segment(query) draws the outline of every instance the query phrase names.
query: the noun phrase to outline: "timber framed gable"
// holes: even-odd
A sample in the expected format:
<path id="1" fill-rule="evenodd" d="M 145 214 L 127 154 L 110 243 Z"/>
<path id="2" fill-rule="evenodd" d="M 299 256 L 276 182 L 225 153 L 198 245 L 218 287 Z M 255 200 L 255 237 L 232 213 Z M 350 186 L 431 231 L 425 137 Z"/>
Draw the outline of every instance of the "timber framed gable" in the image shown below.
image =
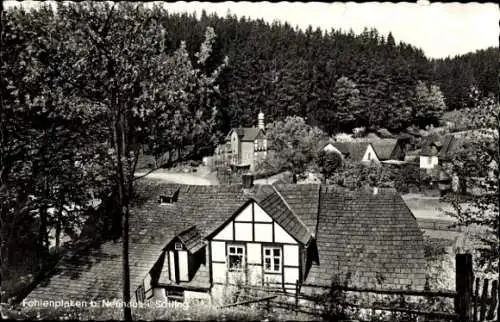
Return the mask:
<path id="1" fill-rule="evenodd" d="M 207 238 L 209 245 L 211 272 L 211 284 L 232 284 L 240 281 L 256 285 L 262 285 L 266 284 L 291 290 L 295 288 L 296 283 L 302 275 L 301 254 L 305 245 L 289 233 L 269 214 L 259 204 L 255 199 L 250 198 L 227 221 L 211 234 Z"/>

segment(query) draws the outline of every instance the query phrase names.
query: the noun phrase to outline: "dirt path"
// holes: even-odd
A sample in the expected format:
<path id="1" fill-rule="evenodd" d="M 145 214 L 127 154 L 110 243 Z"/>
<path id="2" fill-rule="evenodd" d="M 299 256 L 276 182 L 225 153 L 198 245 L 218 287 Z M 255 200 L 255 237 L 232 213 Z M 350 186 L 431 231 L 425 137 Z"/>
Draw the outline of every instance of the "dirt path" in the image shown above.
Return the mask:
<path id="1" fill-rule="evenodd" d="M 199 166 L 196 172 L 189 173 L 179 172 L 173 172 L 164 169 L 160 169 L 151 173 L 146 176 L 149 178 L 158 179 L 173 183 L 185 184 L 190 185 L 218 185 L 219 183 L 214 173 L 210 172 L 208 168 L 204 166 Z M 136 172 L 135 176 L 141 176 L 145 174 L 145 170 L 140 172 Z"/>

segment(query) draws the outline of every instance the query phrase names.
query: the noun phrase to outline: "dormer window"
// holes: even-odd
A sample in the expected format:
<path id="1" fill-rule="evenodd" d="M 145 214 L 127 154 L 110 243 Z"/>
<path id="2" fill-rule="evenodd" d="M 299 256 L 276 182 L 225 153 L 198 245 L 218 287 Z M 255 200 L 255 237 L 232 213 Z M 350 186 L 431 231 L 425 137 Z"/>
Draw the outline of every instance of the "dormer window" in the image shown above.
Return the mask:
<path id="1" fill-rule="evenodd" d="M 178 187 L 177 189 L 173 189 L 162 194 L 160 194 L 159 199 L 159 203 L 162 204 L 171 204 L 177 201 L 179 191 Z"/>

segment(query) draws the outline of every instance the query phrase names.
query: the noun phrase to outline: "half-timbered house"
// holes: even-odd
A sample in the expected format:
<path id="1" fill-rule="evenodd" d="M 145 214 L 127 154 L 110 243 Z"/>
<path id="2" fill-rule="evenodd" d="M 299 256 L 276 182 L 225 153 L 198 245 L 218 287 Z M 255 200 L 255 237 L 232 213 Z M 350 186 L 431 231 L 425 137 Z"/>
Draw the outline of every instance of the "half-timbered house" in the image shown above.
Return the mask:
<path id="1" fill-rule="evenodd" d="M 130 224 L 130 285 L 137 301 L 146 301 L 155 299 L 184 301 L 196 298 L 208 301 L 216 300 L 230 285 L 248 284 L 277 287 L 290 292 L 311 292 L 310 285 L 329 287 L 334 277 L 342 279 L 355 276 L 348 284 L 356 286 L 423 289 L 425 282 L 425 265 L 422 234 L 413 215 L 400 196 L 392 190 L 384 189 L 349 191 L 318 184 L 295 184 L 253 185 L 251 180 L 244 180 L 247 185 L 195 186 L 167 184 L 163 182 L 142 179 L 137 189 L 142 197 L 131 211 Z M 27 298 L 45 300 L 64 296 L 78 299 L 121 299 L 121 241 L 103 241 L 89 245 L 83 245 L 64 257 L 56 266 L 53 274 L 37 286 Z"/>

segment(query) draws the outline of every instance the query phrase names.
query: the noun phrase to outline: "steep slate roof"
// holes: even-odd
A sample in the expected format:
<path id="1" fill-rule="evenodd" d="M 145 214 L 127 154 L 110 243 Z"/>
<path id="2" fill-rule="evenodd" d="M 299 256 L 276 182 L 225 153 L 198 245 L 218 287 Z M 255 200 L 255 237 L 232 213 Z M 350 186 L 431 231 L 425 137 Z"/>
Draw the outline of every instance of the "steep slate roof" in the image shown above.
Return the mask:
<path id="1" fill-rule="evenodd" d="M 385 279 L 384 287 L 406 285 L 408 276 L 415 276 L 415 286 L 420 288 L 420 279 L 424 273 L 422 235 L 413 216 L 399 196 L 382 188 L 377 196 L 366 192 L 346 192 L 315 184 L 296 185 L 292 184 L 257 185 L 250 190 L 243 190 L 241 185 L 202 186 L 174 185 L 159 181 L 143 178 L 137 188 L 141 201 L 131 209 L 130 222 L 130 277 L 132 294 L 151 270 L 162 254 L 165 246 L 177 236 L 193 249 L 200 247 L 200 236 L 204 238 L 221 226 L 252 197 L 296 238 L 305 243 L 310 235 L 316 235 L 320 266 L 313 265 L 304 283 L 328 284 L 334 271 L 344 275 L 349 272 L 359 274 L 359 281 L 373 283 L 374 278 Z M 56 266 L 53 274 L 28 295 L 28 299 L 44 300 L 64 297 L 76 300 L 121 298 L 121 241 L 114 242 L 110 241 L 80 249 L 64 257 Z M 191 281 L 178 283 L 180 286 L 210 288 L 209 265 L 201 265 Z M 179 187 L 178 201 L 171 204 L 158 204 L 158 195 L 174 187 Z"/>
<path id="2" fill-rule="evenodd" d="M 387 138 L 385 139 L 381 139 L 371 140 L 370 142 L 372 145 L 379 160 L 387 160 L 391 159 L 392 155 L 393 152 L 399 140 L 395 139 Z"/>
<path id="3" fill-rule="evenodd" d="M 329 286 L 333 278 L 332 272 L 337 273 L 341 281 L 348 280 L 348 284 L 354 286 L 378 286 L 382 288 L 400 288 L 413 283 L 411 289 L 422 289 L 425 283 L 425 277 L 422 233 L 418 227 L 415 218 L 400 196 L 390 189 L 380 189 L 376 195 L 370 192 L 362 191 L 353 192 L 343 191 L 322 185 L 317 236 L 316 235 L 319 258 L 319 265 L 313 265 L 308 275 L 306 283 L 311 284 Z"/>
<path id="4" fill-rule="evenodd" d="M 281 226 L 297 240 L 303 244 L 307 244 L 313 236 L 313 234 L 305 224 L 282 197 L 280 191 L 274 187 L 274 191 L 258 203 L 266 213 L 270 214 L 277 223 Z"/>
<path id="5" fill-rule="evenodd" d="M 445 160 L 451 159 L 463 146 L 466 139 L 462 136 L 450 134 L 444 136 L 440 136 L 436 134 L 430 134 L 426 139 L 421 151 L 420 155 L 425 156 L 438 156 L 440 159 Z M 437 148 L 433 148 L 434 145 Z"/>
<path id="6" fill-rule="evenodd" d="M 237 128 L 234 128 L 230 131 L 226 137 L 226 140 L 230 140 L 231 135 L 233 131 L 236 131 L 241 141 L 251 141 L 253 142 L 257 137 L 259 133 L 260 129 L 256 127 L 241 127 Z"/>
<path id="7" fill-rule="evenodd" d="M 331 144 L 346 156 L 356 162 L 361 161 L 363 157 L 370 142 L 357 142 L 351 141 L 353 142 L 334 142 Z"/>

